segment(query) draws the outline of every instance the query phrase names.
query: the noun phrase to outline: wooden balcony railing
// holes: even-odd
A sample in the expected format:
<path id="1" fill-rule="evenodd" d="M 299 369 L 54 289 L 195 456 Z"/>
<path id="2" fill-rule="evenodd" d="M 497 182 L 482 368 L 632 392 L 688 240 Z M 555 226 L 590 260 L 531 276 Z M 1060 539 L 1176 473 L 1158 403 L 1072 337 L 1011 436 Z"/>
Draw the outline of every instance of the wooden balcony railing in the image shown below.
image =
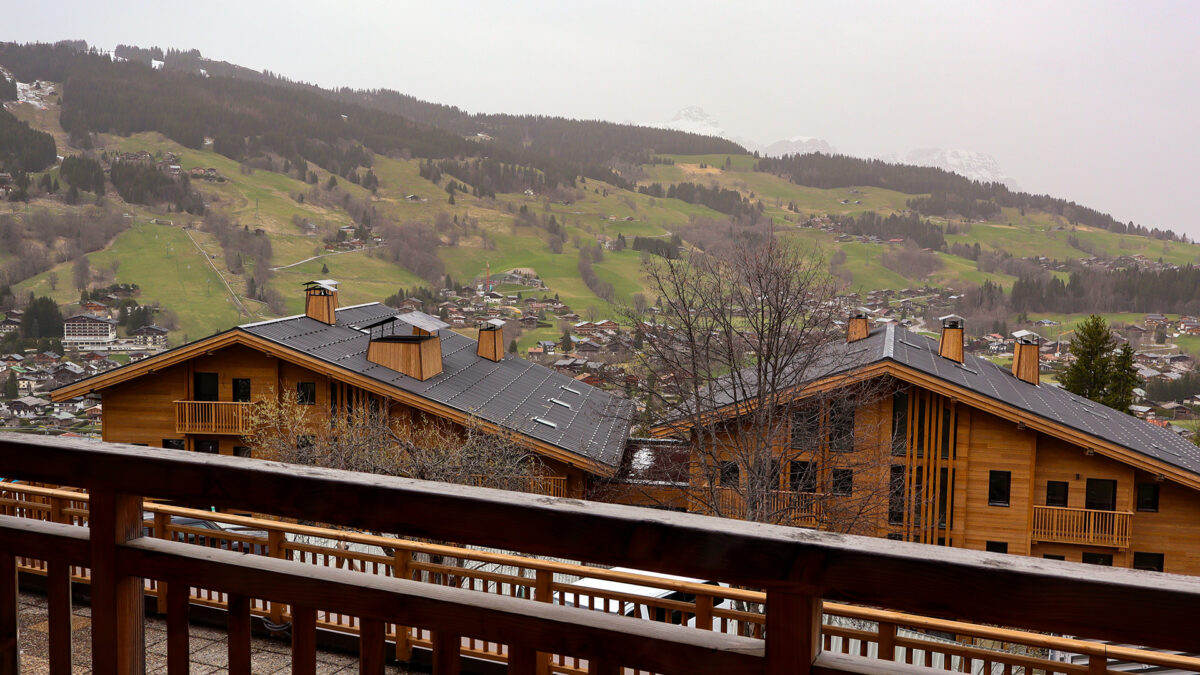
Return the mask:
<path id="1" fill-rule="evenodd" d="M 799 526 L 813 527 L 818 523 L 821 494 L 789 491 L 771 491 L 756 495 L 749 495 L 743 490 L 728 488 L 714 488 L 712 492 L 712 506 L 701 504 L 698 510 L 702 513 L 708 512 L 727 518 L 750 519 Z M 757 509 L 763 514 L 758 518 L 747 518 L 749 509 Z M 700 493 L 693 498 L 703 503 L 707 495 Z"/>
<path id="2" fill-rule="evenodd" d="M 1033 510 L 1033 527 L 1032 540 L 1039 541 L 1104 546 L 1108 547 L 1127 548 L 1130 544 L 1131 536 L 1132 512 L 1109 511 L 1034 505 Z"/>
<path id="3" fill-rule="evenodd" d="M 434 673 L 456 673 L 464 653 L 507 663 L 509 673 L 616 674 L 628 669 L 658 673 L 920 672 L 920 665 L 966 672 L 1102 673 L 1108 656 L 1197 672 L 1197 659 L 966 623 L 961 619 L 1187 651 L 1200 651 L 1192 617 L 1200 595 L 1200 579 L 919 545 L 500 491 L 286 466 L 246 459 L 0 434 L 0 472 L 30 480 L 81 485 L 91 493 L 0 486 L 0 644 L 0 672 L 17 668 L 15 571 L 19 561 L 46 574 L 51 671 L 70 670 L 70 578 L 88 577 L 91 588 L 94 673 L 135 673 L 142 669 L 142 593 L 155 593 L 168 624 L 168 672 L 187 670 L 189 600 L 226 608 L 230 673 L 249 673 L 250 616 L 258 614 L 290 620 L 293 673 L 314 673 L 317 625 L 359 636 L 360 672 L 381 673 L 389 639 L 398 653 L 426 644 L 433 653 Z M 497 553 L 148 504 L 154 528 L 143 525 L 143 495 L 365 529 L 709 579 L 731 586 L 698 584 Z M 1092 666 L 1059 663 L 976 644 L 938 643 L 921 632 L 934 631 L 1088 655 Z M 569 585 L 577 577 L 601 578 L 674 591 L 674 597 L 650 597 Z M 184 514 L 262 530 L 225 532 L 171 522 Z M 915 664 L 885 667 L 874 659 Z"/>
<path id="4" fill-rule="evenodd" d="M 558 497 L 567 497 L 567 478 L 562 476 L 528 476 L 530 477 L 512 481 L 512 485 L 504 485 L 496 486 L 506 489 L 518 490 L 527 493 Z M 475 486 L 484 486 L 491 482 L 496 484 L 480 474 L 473 477 Z"/>
<path id="5" fill-rule="evenodd" d="M 252 403 L 236 402 L 185 401 L 175 401 L 176 419 L 176 429 L 178 433 L 217 434 L 215 435 L 242 435 L 248 432 Z"/>

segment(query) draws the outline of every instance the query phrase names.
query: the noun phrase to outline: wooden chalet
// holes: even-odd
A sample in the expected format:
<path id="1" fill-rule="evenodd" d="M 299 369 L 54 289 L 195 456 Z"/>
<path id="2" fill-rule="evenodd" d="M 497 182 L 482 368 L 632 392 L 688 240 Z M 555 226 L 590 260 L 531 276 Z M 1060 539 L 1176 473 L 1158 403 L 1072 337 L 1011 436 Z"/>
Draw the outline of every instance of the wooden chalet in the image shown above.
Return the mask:
<path id="1" fill-rule="evenodd" d="M 378 303 L 339 307 L 336 281 L 324 280 L 306 284 L 306 314 L 243 325 L 52 391 L 54 401 L 98 393 L 103 402 L 102 440 L 230 455 L 247 453 L 242 437 L 248 431 L 249 407 L 266 397 L 292 393 L 319 414 L 338 415 L 358 405 L 382 406 L 392 416 L 415 425 L 441 421 L 451 426 L 474 425 L 486 432 L 505 434 L 540 454 L 549 469 L 554 494 L 583 495 L 589 476 L 611 476 L 619 465 L 633 414 L 629 402 L 532 362 L 505 356 L 502 321 L 481 323 L 477 341 L 446 329 L 449 325 L 419 311 L 403 311 Z"/>
<path id="2" fill-rule="evenodd" d="M 830 346 L 832 356 L 805 378 L 796 395 L 798 408 L 819 392 L 856 383 L 875 383 L 883 394 L 854 403 L 823 401 L 816 433 L 800 435 L 800 416 L 792 419 L 792 444 L 774 451 L 791 459 L 792 467 L 781 467 L 780 498 L 824 495 L 829 508 L 837 508 L 838 496 L 876 489 L 883 502 L 854 532 L 916 542 L 1045 558 L 1200 575 L 1200 448 L 1170 431 L 1040 381 L 1037 340 L 1028 338 L 1016 341 L 1012 370 L 964 353 L 962 318 L 944 316 L 941 339 L 930 339 L 894 325 L 872 328 L 864 315 L 850 319 L 845 343 Z M 729 398 L 715 415 L 716 423 L 735 429 L 747 403 Z M 657 428 L 656 436 L 692 437 L 694 454 L 697 435 L 686 421 Z M 851 444 L 832 448 L 830 431 L 839 425 L 850 429 Z M 875 453 L 872 461 L 862 461 L 863 453 Z"/>

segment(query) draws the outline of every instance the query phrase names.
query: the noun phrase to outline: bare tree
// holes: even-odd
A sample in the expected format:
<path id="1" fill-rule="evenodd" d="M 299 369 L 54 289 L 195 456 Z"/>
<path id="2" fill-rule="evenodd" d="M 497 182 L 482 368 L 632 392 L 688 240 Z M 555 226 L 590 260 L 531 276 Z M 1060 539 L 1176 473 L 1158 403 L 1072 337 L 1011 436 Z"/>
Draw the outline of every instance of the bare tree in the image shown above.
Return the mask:
<path id="1" fill-rule="evenodd" d="M 837 302 L 838 287 L 819 252 L 771 236 L 718 247 L 677 260 L 655 257 L 644 267 L 650 292 L 662 299 L 661 313 L 652 318 L 631 308 L 625 318 L 638 327 L 644 345 L 640 366 L 645 374 L 635 395 L 645 402 L 644 426 L 660 434 L 688 440 L 690 452 L 668 452 L 668 479 L 682 486 L 684 504 L 690 510 L 763 522 L 807 525 L 840 531 L 868 532 L 886 517 L 890 497 L 891 417 L 879 408 L 893 385 L 879 380 L 848 379 L 863 350 L 847 348 L 843 321 L 848 314 Z"/>
<path id="2" fill-rule="evenodd" d="M 519 491 L 546 492 L 549 481 L 545 465 L 539 457 L 508 436 L 485 432 L 474 422 L 461 427 L 434 421 L 415 425 L 404 419 L 392 417 L 383 406 L 374 404 L 359 405 L 330 418 L 314 411 L 314 406 L 301 404 L 296 395 L 268 395 L 254 406 L 250 415 L 249 432 L 244 438 L 255 457 L 299 464 Z"/>
<path id="3" fill-rule="evenodd" d="M 86 256 L 80 255 L 73 265 L 73 279 L 76 289 L 82 292 L 88 289 L 91 279 L 91 271 L 90 264 Z"/>

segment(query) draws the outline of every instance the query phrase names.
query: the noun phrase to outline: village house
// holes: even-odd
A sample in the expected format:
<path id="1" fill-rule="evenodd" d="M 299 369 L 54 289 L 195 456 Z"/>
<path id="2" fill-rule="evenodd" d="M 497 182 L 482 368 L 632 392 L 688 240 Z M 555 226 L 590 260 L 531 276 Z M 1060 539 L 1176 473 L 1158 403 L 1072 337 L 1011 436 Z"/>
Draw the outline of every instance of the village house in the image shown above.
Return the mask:
<path id="1" fill-rule="evenodd" d="M 794 436 L 805 444 L 793 449 L 792 467 L 784 467 L 778 493 L 801 504 L 825 504 L 821 508 L 836 509 L 840 499 L 878 487 L 886 497 L 878 510 L 855 527 L 858 533 L 947 546 L 1188 574 L 1200 574 L 1200 558 L 1195 557 L 1192 542 L 1200 541 L 1200 449 L 1174 431 L 1108 408 L 1040 381 L 1038 341 L 1029 335 L 1017 340 L 1011 370 L 963 352 L 963 323 L 956 317 L 947 317 L 937 340 L 889 326 L 872 329 L 867 317 L 855 317 L 848 324 L 846 342 L 832 346 L 793 393 L 798 406 L 819 392 L 868 382 L 888 393 L 820 413 L 814 433 Z M 732 399 L 711 417 L 735 434 L 741 401 Z M 683 419 L 657 426 L 655 435 L 688 438 L 689 421 Z M 831 447 L 837 428 L 847 430 L 847 445 Z M 749 467 L 730 467 L 729 476 L 745 476 Z M 703 480 L 704 472 L 693 472 L 693 480 Z"/>
<path id="2" fill-rule="evenodd" d="M 319 415 L 333 415 L 364 404 L 387 411 L 392 419 L 416 426 L 437 422 L 455 427 L 476 426 L 483 432 L 504 434 L 541 456 L 555 494 L 581 496 L 592 478 L 616 473 L 633 414 L 628 401 L 578 383 L 543 366 L 505 355 L 502 323 L 480 323 L 477 341 L 449 330 L 446 323 L 419 311 L 403 312 L 379 303 L 339 307 L 336 281 L 323 280 L 306 283 L 304 315 L 243 325 L 52 391 L 54 401 L 99 394 L 103 405 L 103 440 L 224 454 L 243 454 L 249 407 L 268 396 L 293 395 Z"/>
<path id="3" fill-rule="evenodd" d="M 166 348 L 169 332 L 166 328 L 153 324 L 140 327 L 130 332 L 130 336 L 134 339 L 135 345 L 144 346 L 159 348 Z"/>

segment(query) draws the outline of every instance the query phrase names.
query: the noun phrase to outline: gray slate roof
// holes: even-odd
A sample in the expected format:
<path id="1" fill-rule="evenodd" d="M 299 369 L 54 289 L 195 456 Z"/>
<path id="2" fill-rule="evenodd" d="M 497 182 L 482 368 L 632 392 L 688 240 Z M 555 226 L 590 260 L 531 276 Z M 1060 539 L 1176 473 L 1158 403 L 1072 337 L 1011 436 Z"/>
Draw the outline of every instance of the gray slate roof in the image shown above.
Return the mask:
<path id="1" fill-rule="evenodd" d="M 444 405 L 611 467 L 619 465 L 634 411 L 631 402 L 532 362 L 508 357 L 496 363 L 476 355 L 476 341 L 451 331 L 439 331 L 444 372 L 423 382 L 367 360 L 368 334 L 359 329 L 394 315 L 397 321 L 419 325 L 427 315 L 418 312 L 404 313 L 376 302 L 337 310 L 337 324 L 331 326 L 304 316 L 299 316 L 245 325 L 238 329 L 362 375 Z"/>
<path id="2" fill-rule="evenodd" d="M 851 343 L 834 346 L 842 355 L 835 370 L 855 368 L 882 360 L 890 360 L 1003 403 L 1009 404 L 1036 416 L 1111 442 L 1130 450 L 1200 475 L 1200 448 L 1171 431 L 1099 404 L 1055 386 L 1044 384 L 1035 386 L 1016 378 L 1010 371 L 982 358 L 966 354 L 963 365 L 939 356 L 937 340 L 892 325 L 872 330 L 870 337 Z M 834 373 L 832 369 L 809 379 Z"/>

